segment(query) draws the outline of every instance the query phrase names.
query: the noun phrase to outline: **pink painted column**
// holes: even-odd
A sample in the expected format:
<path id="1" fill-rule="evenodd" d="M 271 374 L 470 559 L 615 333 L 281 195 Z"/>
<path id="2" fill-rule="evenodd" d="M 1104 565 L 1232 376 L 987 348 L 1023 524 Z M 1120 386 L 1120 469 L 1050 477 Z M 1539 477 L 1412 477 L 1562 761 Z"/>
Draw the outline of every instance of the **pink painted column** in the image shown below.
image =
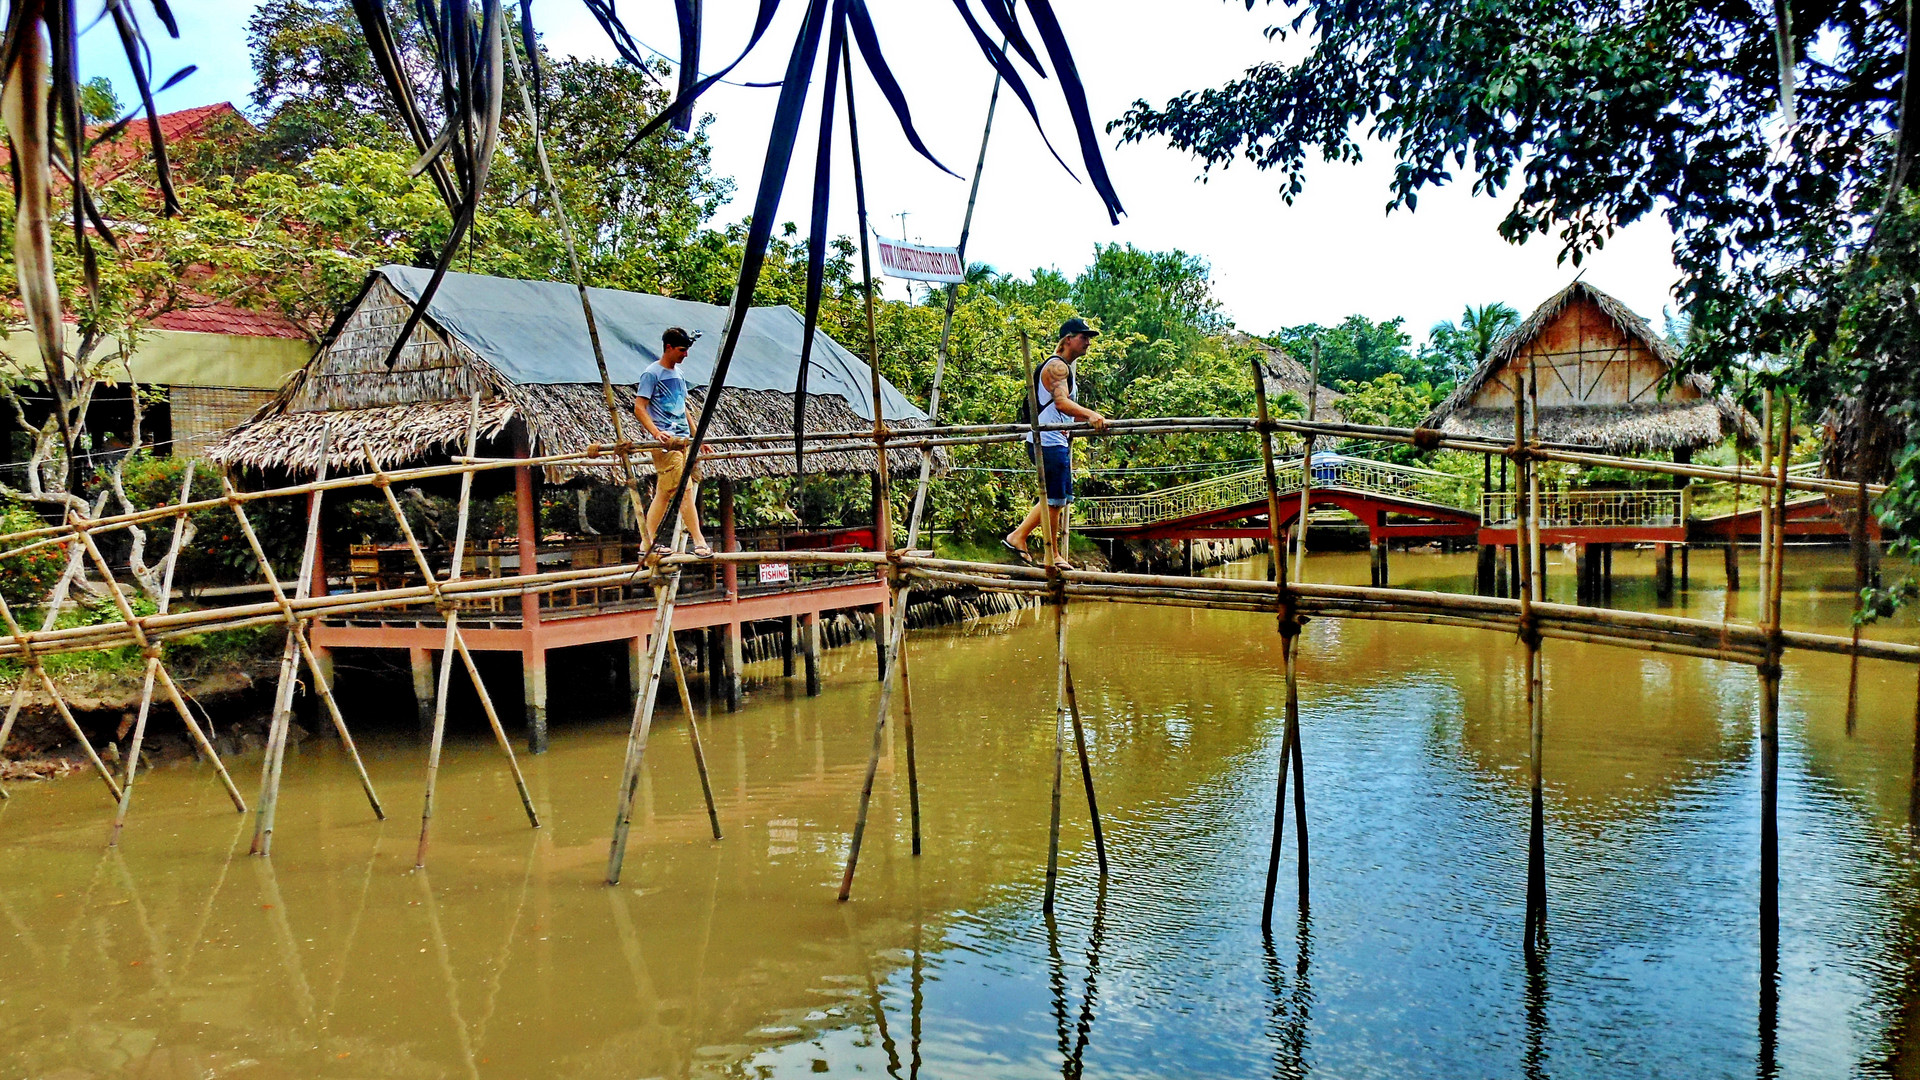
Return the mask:
<path id="1" fill-rule="evenodd" d="M 540 633 L 539 594 L 529 593 L 521 597 L 522 625 L 527 640 L 523 650 L 523 689 L 530 753 L 540 754 L 547 750 L 547 690 L 545 652 Z M 520 574 L 525 575 L 537 573 L 538 508 L 532 467 L 523 465 L 514 468 L 516 513 Z M 514 452 L 516 457 L 529 458 L 531 451 L 523 428 L 515 437 Z"/>

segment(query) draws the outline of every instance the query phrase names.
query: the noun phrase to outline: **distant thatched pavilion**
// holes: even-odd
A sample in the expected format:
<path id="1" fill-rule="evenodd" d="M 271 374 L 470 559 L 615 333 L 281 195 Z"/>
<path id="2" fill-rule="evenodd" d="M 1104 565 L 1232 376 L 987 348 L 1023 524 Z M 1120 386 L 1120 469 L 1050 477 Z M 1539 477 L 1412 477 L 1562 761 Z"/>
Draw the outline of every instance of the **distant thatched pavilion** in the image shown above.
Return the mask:
<path id="1" fill-rule="evenodd" d="M 578 296 L 571 284 L 448 274 L 392 368 L 385 359 L 430 277 L 425 269 L 381 266 L 325 336 L 318 351 L 251 420 L 232 431 L 208 453 L 214 461 L 259 483 L 313 475 L 324 441 L 331 473 L 443 463 L 464 444 L 475 392 L 480 395 L 481 454 L 534 456 L 583 451 L 617 441 Z M 786 626 L 786 656 L 804 649 L 810 694 L 817 692 L 822 615 L 847 609 L 885 611 L 886 582 L 872 575 L 789 581 L 785 564 L 747 584 L 729 563 L 709 591 L 683 589 L 674 628 L 706 631 L 711 676 L 731 708 L 739 704 L 743 625 L 753 621 Z M 466 615 L 472 649 L 521 652 L 530 740 L 537 752 L 546 742 L 546 653 L 555 648 L 625 640 L 631 664 L 638 665 L 655 619 L 647 589 L 614 587 L 532 596 Z M 732 482 L 795 473 L 790 435 L 804 324 L 792 308 L 750 308 L 709 436 L 787 434 L 787 454 L 702 460 L 705 474 L 718 478 L 722 548 L 736 550 Z M 645 437 L 631 417 L 636 379 L 658 357 L 662 331 L 677 325 L 703 336 L 681 369 L 690 386 L 690 414 L 701 407 L 729 312 L 721 306 L 597 288 L 590 297 L 627 438 Z M 470 576 L 523 567 L 623 565 L 638 558 L 637 537 L 594 536 L 552 542 L 539 536 L 536 469 L 512 468 L 517 536 L 473 556 Z M 874 413 L 870 368 L 825 333 L 815 331 L 806 406 L 808 432 L 871 431 Z M 323 655 L 340 648 L 407 649 L 423 719 L 434 701 L 432 653 L 444 642 L 444 623 L 436 613 L 413 609 L 387 621 L 362 618 L 317 624 L 311 641 Z M 850 449 L 807 455 L 809 475 L 876 473 L 875 451 Z M 928 416 L 883 379 L 879 412 L 894 429 L 926 426 Z M 618 465 L 545 468 L 547 482 L 580 484 L 615 482 Z M 760 538 L 768 551 L 829 543 L 884 544 L 884 537 L 836 535 Z M 378 574 L 384 551 L 356 551 L 352 560 L 333 559 L 357 588 L 355 563 L 365 559 Z M 895 476 L 918 468 L 919 450 L 894 450 L 888 459 Z M 634 457 L 636 472 L 652 475 L 647 454 Z M 311 586 L 320 593 L 329 587 L 324 568 Z"/>
<path id="2" fill-rule="evenodd" d="M 1516 330 L 1500 341 L 1489 355 L 1423 423 L 1448 434 L 1512 439 L 1514 428 L 1514 397 L 1529 369 L 1538 374 L 1539 436 L 1543 441 L 1589 446 L 1620 454 L 1669 452 L 1684 460 L 1692 451 L 1717 444 L 1740 429 L 1757 438 L 1758 424 L 1702 376 L 1687 375 L 1671 380 L 1676 361 L 1668 344 L 1650 330 L 1645 320 L 1609 294 L 1577 280 L 1538 307 Z"/>
<path id="3" fill-rule="evenodd" d="M 1538 436 L 1543 442 L 1579 445 L 1621 455 L 1665 453 L 1682 462 L 1737 433 L 1758 439 L 1759 423 L 1701 375 L 1675 375 L 1676 361 L 1670 346 L 1619 300 L 1582 281 L 1576 281 L 1543 303 L 1484 360 L 1422 424 L 1449 434 L 1512 440 L 1515 429 L 1515 401 L 1531 371 L 1537 378 Z M 1611 592 L 1613 547 L 1652 543 L 1656 552 L 1656 591 L 1662 598 L 1672 593 L 1674 548 L 1681 549 L 1681 583 L 1687 581 L 1686 543 L 1690 503 L 1684 490 L 1613 490 L 1603 488 L 1543 491 L 1539 501 L 1540 535 L 1547 544 L 1575 544 L 1576 593 L 1582 601 L 1599 600 Z M 1515 500 L 1525 495 L 1507 490 L 1506 461 L 1502 460 L 1497 491 L 1488 458 L 1485 466 L 1478 583 L 1480 592 L 1507 596 L 1519 588 Z"/>

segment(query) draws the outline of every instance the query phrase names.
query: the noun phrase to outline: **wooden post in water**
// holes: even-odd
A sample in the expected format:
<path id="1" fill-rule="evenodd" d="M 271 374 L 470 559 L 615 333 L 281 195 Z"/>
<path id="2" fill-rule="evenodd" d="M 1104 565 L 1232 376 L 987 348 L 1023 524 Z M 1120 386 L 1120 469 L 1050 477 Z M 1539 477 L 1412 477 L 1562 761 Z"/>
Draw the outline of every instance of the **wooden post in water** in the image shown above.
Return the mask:
<path id="1" fill-rule="evenodd" d="M 1296 655 L 1300 626 L 1286 572 L 1276 566 L 1276 626 L 1281 638 L 1286 695 L 1281 754 L 1277 769 L 1274 820 L 1262 914 L 1262 931 L 1270 933 L 1283 835 L 1289 765 L 1294 769 L 1298 850 L 1299 904 L 1304 912 L 1308 897 L 1308 840 L 1304 815 L 1303 776 L 1300 763 Z M 1274 551 L 1285 550 L 1279 539 L 1279 501 L 1277 472 L 1272 448 L 1270 412 L 1261 367 L 1254 361 L 1255 392 L 1263 467 L 1267 488 L 1270 545 Z M 1306 510 L 1305 488 L 1311 483 L 1311 436 L 1302 456 L 1303 498 L 1300 523 L 1304 529 Z M 1304 571 L 1305 548 L 1304 533 L 1291 570 L 1297 576 Z"/>
<path id="2" fill-rule="evenodd" d="M 1066 675 L 1066 695 L 1072 721 L 1074 737 L 1089 809 L 1098 865 L 1103 887 L 1108 870 L 1108 864 L 1103 830 L 1097 803 L 1082 719 L 1078 704 L 1070 666 Z M 911 768 L 911 741 L 909 741 L 909 763 Z M 917 805 L 916 801 L 916 828 L 917 824 Z"/>
<path id="3" fill-rule="evenodd" d="M 1524 937 L 1525 952 L 1531 957 L 1547 944 L 1546 917 L 1547 910 L 1544 847 L 1544 810 L 1542 758 L 1544 729 L 1543 686 L 1539 632 L 1534 623 L 1533 604 L 1538 600 L 1542 581 L 1534 563 L 1541 557 L 1537 541 L 1538 483 L 1526 437 L 1526 399 L 1516 386 L 1514 454 L 1517 468 L 1516 533 L 1522 570 L 1518 590 L 1520 604 L 1519 633 L 1526 651 L 1525 673 L 1529 726 L 1529 824 Z M 1536 407 L 1534 420 L 1536 439 L 1538 418 Z"/>
<path id="4" fill-rule="evenodd" d="M 1762 540 L 1766 555 L 1763 582 L 1763 626 L 1769 636 L 1765 661 L 1758 669 L 1761 692 L 1758 750 L 1761 785 L 1760 915 L 1762 1012 L 1768 1012 L 1768 1004 L 1777 992 L 1778 966 L 1778 721 L 1781 675 L 1781 605 L 1783 588 L 1786 482 L 1792 425 L 1790 400 L 1782 400 L 1776 409 L 1774 391 L 1767 392 L 1767 453 L 1777 461 L 1774 490 L 1765 493 L 1772 510 L 1766 517 L 1769 527 Z M 1773 414 L 1781 415 L 1778 451 L 1774 452 Z"/>
<path id="5" fill-rule="evenodd" d="M 719 822 L 696 716 L 682 662 L 676 645 L 670 641 L 668 645 L 668 652 L 679 697 L 688 720 L 691 745 L 709 817 L 713 839 L 722 840 L 722 830 Z"/>

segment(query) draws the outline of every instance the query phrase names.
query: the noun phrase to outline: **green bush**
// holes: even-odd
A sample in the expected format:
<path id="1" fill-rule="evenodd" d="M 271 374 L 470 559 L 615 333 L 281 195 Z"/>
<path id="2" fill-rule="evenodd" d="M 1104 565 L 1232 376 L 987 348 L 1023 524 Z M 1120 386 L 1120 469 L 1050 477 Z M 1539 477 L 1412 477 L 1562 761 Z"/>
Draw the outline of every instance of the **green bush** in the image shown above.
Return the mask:
<path id="1" fill-rule="evenodd" d="M 50 546 L 0 559 L 0 594 L 15 609 L 41 604 L 64 570 L 65 554 L 59 546 Z M 0 534 L 19 532 L 43 527 L 46 523 L 29 509 L 11 501 L 0 501 Z"/>
<path id="2" fill-rule="evenodd" d="M 190 543 L 183 547 L 175 574 L 176 586 L 187 591 L 204 586 L 255 582 L 262 578 L 258 562 L 232 509 L 220 505 L 189 515 L 195 531 Z M 245 504 L 249 519 L 276 572 L 284 580 L 296 573 L 305 532 L 304 499 L 276 498 Z M 187 463 L 181 458 L 156 458 L 143 452 L 132 455 L 124 462 L 123 480 L 129 499 L 140 510 L 176 503 Z M 190 497 L 196 500 L 219 498 L 223 494 L 217 469 L 201 462 L 196 470 Z M 157 563 L 171 543 L 175 521 L 167 519 L 149 524 L 148 558 Z"/>

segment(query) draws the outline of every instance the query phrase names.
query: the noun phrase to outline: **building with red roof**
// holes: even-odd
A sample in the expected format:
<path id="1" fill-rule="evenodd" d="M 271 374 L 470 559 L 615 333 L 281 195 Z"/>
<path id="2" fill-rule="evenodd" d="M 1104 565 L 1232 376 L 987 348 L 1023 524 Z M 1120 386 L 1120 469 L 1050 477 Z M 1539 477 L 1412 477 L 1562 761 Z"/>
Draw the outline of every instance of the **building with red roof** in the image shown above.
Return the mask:
<path id="1" fill-rule="evenodd" d="M 314 349 L 304 328 L 278 312 L 247 309 L 210 298 L 154 317 L 131 362 L 132 378 L 144 388 L 165 387 L 167 401 L 149 412 L 150 437 L 180 453 L 195 454 L 267 403 L 287 376 L 305 365 Z M 170 152 L 191 148 L 197 140 L 245 139 L 258 132 L 232 104 L 223 102 L 160 115 L 157 121 Z M 149 135 L 145 119 L 137 119 L 112 138 L 94 147 L 87 157 L 86 171 L 90 185 L 152 177 Z M 131 413 L 125 390 L 99 395 L 88 425 L 96 430 L 128 429 Z M 40 363 L 33 333 L 17 331 L 0 343 L 0 352 L 20 362 L 25 370 L 36 370 Z M 0 139 L 0 176 L 11 153 Z M 108 125 L 93 125 L 87 134 L 96 138 Z M 0 455 L 7 451 L 4 429 L 0 429 Z M 11 416 L 0 415 L 0 425 L 10 426 Z"/>

